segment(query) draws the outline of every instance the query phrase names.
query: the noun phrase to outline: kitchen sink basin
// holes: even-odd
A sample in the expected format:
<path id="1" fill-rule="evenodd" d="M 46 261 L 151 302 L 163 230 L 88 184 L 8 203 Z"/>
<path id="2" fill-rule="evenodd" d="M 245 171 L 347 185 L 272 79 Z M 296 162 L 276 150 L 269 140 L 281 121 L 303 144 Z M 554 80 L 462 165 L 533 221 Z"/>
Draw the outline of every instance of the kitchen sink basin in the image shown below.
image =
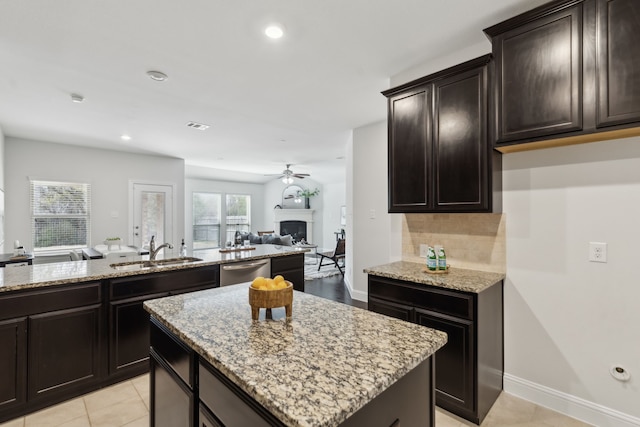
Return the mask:
<path id="1" fill-rule="evenodd" d="M 110 264 L 110 267 L 120 271 L 127 271 L 151 269 L 156 267 L 187 264 L 203 260 L 202 259 L 193 257 L 181 257 L 179 258 L 173 258 L 149 261 L 150 260 L 140 261 L 135 261 L 118 263 Z"/>

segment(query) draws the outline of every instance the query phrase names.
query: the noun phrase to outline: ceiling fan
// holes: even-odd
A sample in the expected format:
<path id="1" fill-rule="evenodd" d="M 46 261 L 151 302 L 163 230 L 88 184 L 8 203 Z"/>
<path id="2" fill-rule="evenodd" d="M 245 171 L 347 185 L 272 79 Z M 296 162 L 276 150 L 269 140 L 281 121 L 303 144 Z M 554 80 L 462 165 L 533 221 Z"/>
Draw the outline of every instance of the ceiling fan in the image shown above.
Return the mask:
<path id="1" fill-rule="evenodd" d="M 291 164 L 287 164 L 286 169 L 281 172 L 280 176 L 276 179 L 282 179 L 283 183 L 288 184 L 294 183 L 293 182 L 293 178 L 296 178 L 303 179 L 306 177 L 310 176 L 310 174 L 296 173 L 293 172 L 290 168 Z M 272 175 L 277 175 L 279 174 L 269 174 Z"/>

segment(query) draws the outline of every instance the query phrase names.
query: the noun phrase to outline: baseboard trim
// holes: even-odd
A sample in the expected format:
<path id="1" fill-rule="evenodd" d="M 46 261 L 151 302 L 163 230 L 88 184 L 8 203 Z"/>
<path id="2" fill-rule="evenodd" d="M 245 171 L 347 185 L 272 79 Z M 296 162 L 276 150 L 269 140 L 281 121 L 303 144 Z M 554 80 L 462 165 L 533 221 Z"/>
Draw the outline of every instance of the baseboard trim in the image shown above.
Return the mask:
<path id="1" fill-rule="evenodd" d="M 503 385 L 504 391 L 508 393 L 561 413 L 589 424 L 600 427 L 640 427 L 640 419 L 604 406 L 566 393 L 561 392 L 539 384 L 505 373 Z"/>
<path id="2" fill-rule="evenodd" d="M 358 300 L 360 301 L 367 302 L 368 300 L 368 296 L 367 292 L 359 291 L 355 291 L 347 276 L 345 274 L 344 280 L 345 284 L 350 295 L 352 299 Z"/>

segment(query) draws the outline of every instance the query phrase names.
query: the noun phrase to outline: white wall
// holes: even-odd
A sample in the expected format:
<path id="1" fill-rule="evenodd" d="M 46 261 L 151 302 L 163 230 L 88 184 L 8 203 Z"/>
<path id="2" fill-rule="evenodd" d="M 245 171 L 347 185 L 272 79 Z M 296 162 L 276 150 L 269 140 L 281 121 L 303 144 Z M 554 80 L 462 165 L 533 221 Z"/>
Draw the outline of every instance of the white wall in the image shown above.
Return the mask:
<path id="1" fill-rule="evenodd" d="M 321 247 L 327 250 L 331 250 L 335 248 L 336 242 L 336 236 L 334 233 L 347 228 L 340 222 L 341 207 L 346 205 L 346 185 L 344 182 L 338 183 L 324 184 L 323 191 L 320 195 L 322 198 L 324 208 L 322 213 L 323 235 L 321 240 L 322 244 Z"/>
<path id="2" fill-rule="evenodd" d="M 178 243 L 184 232 L 184 161 L 180 159 L 128 153 L 7 137 L 5 143 L 5 192 L 6 214 L 5 223 L 6 241 L 19 240 L 31 251 L 30 209 L 29 198 L 29 178 L 54 180 L 88 182 L 92 184 L 92 210 L 91 245 L 100 244 L 107 236 L 121 236 L 129 241 L 130 236 L 129 223 L 129 180 L 135 180 L 176 185 L 174 227 L 174 236 L 171 243 Z M 112 217 L 113 212 L 117 212 L 117 218 Z"/>
<path id="3" fill-rule="evenodd" d="M 509 376 L 504 387 L 531 399 L 551 405 L 551 396 L 535 387 L 540 385 L 571 397 L 585 399 L 587 408 L 590 401 L 635 417 L 640 426 L 640 312 L 640 284 L 636 264 L 640 255 L 640 138 L 626 139 L 503 155 L 503 199 L 507 220 L 507 279 L 505 285 L 505 373 Z M 593 241 L 608 243 L 608 263 L 588 263 L 588 244 Z M 622 384 L 611 377 L 609 368 L 618 362 L 631 372 L 631 381 Z M 583 413 L 581 405 L 570 406 L 568 412 L 583 418 L 596 416 Z M 599 417 L 586 419 L 599 426 L 621 425 Z"/>
<path id="4" fill-rule="evenodd" d="M 352 152 L 348 153 L 347 159 L 352 166 L 352 177 L 348 176 L 350 188 L 347 193 L 348 226 L 347 231 L 349 237 L 346 262 L 347 272 L 345 276 L 353 298 L 367 301 L 367 277 L 363 272 L 364 268 L 387 263 L 393 260 L 399 260 L 401 256 L 401 216 L 388 214 L 387 187 L 387 143 L 386 120 L 356 129 L 353 134 Z"/>
<path id="5" fill-rule="evenodd" d="M 4 192 L 4 173 L 5 141 L 4 134 L 0 126 L 0 190 L 3 194 Z M 4 194 L 2 195 L 2 200 L 0 200 L 0 253 L 5 253 L 5 239 L 4 232 L 5 228 L 4 213 L 5 206 L 4 205 Z"/>
<path id="6" fill-rule="evenodd" d="M 238 194 L 251 196 L 251 231 L 266 230 L 270 229 L 264 214 L 265 198 L 263 184 L 257 184 L 199 179 L 191 179 L 189 178 L 185 180 L 185 221 L 184 225 L 186 232 L 185 239 L 185 243 L 188 248 L 193 248 L 193 205 L 192 201 L 194 192 L 201 192 L 222 193 L 222 202 L 224 205 L 226 194 Z"/>

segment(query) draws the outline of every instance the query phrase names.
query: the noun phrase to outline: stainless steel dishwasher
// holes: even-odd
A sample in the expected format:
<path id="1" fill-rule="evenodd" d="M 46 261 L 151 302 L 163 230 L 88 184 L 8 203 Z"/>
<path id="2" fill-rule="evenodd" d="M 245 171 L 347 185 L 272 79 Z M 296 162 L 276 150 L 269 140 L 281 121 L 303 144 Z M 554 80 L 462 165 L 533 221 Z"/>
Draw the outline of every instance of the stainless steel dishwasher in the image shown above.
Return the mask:
<path id="1" fill-rule="evenodd" d="M 227 264 L 221 264 L 220 273 L 220 286 L 226 286 L 251 281 L 255 278 L 260 276 L 269 278 L 271 273 L 270 258 L 240 262 L 236 262 Z"/>

